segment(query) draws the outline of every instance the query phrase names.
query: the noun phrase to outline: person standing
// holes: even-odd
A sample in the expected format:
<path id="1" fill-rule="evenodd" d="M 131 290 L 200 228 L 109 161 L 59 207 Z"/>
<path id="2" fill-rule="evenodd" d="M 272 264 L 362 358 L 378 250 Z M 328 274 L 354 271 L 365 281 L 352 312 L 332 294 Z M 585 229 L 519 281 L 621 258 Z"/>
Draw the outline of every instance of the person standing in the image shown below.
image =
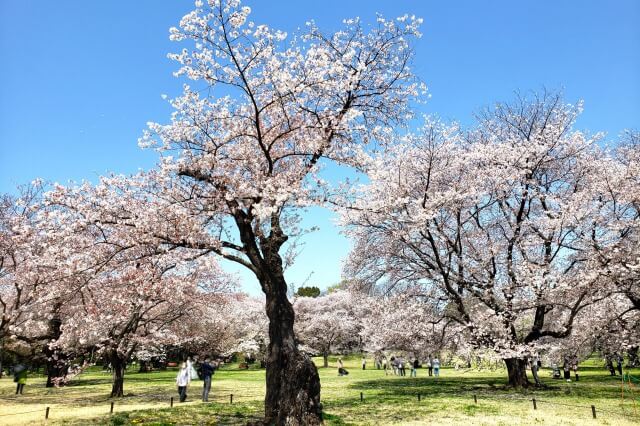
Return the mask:
<path id="1" fill-rule="evenodd" d="M 366 368 L 366 357 L 364 356 L 363 355 L 361 363 L 362 365 L 362 370 L 365 370 Z"/>
<path id="2" fill-rule="evenodd" d="M 406 375 L 405 364 L 404 359 L 400 357 L 398 359 L 399 376 L 404 376 Z"/>
<path id="3" fill-rule="evenodd" d="M 189 368 L 187 366 L 187 362 L 182 362 L 176 379 L 176 384 L 178 388 L 179 398 L 180 396 L 180 402 L 185 402 L 187 397 L 187 388 L 191 381 L 191 376 Z"/>
<path id="4" fill-rule="evenodd" d="M 189 358 L 188 356 L 186 363 L 190 378 L 190 380 L 196 380 L 198 379 L 198 375 L 194 365 L 194 363 L 190 356 Z"/>
<path id="5" fill-rule="evenodd" d="M 411 377 L 417 377 L 417 370 L 419 367 L 419 362 L 417 358 L 416 358 L 413 360 L 411 372 Z"/>
<path id="6" fill-rule="evenodd" d="M 429 357 L 428 361 L 427 359 L 428 376 L 430 376 L 431 377 L 433 373 L 433 370 L 431 358 Z"/>
<path id="7" fill-rule="evenodd" d="M 201 367 L 201 372 L 203 381 L 203 385 L 202 402 L 208 402 L 208 397 L 210 392 L 211 386 L 212 376 L 215 371 L 215 365 L 212 364 L 210 358 L 206 358 L 204 362 Z"/>
<path id="8" fill-rule="evenodd" d="M 570 382 L 570 364 L 567 357 L 565 357 L 564 360 L 563 366 L 564 378 L 567 382 Z"/>
<path id="9" fill-rule="evenodd" d="M 16 390 L 16 395 L 20 394 L 21 396 L 23 393 L 24 387 L 26 383 L 27 379 L 27 369 L 25 365 L 19 364 L 14 369 L 14 381 L 17 385 Z"/>
<path id="10" fill-rule="evenodd" d="M 385 374 L 385 376 L 388 375 L 388 364 L 386 356 L 384 356 L 382 360 L 382 364 Z"/>
<path id="11" fill-rule="evenodd" d="M 433 369 L 433 373 L 435 377 L 439 377 L 440 366 L 440 362 L 438 358 L 437 357 L 433 359 L 432 364 Z"/>

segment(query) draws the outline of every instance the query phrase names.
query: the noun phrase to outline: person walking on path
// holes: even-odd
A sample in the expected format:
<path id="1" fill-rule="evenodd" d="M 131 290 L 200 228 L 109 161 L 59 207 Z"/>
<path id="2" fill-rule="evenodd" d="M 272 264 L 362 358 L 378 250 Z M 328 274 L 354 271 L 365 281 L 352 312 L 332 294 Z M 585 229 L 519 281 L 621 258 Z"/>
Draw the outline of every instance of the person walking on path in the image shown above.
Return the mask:
<path id="1" fill-rule="evenodd" d="M 24 387 L 26 383 L 27 379 L 27 369 L 25 365 L 19 364 L 14 369 L 14 381 L 17 385 L 16 390 L 16 395 L 20 394 L 21 396 L 23 393 Z"/>
<path id="2" fill-rule="evenodd" d="M 419 367 L 419 362 L 417 358 L 415 358 L 412 363 L 411 373 L 411 377 L 417 377 L 417 370 Z"/>
<path id="3" fill-rule="evenodd" d="M 187 362 L 182 362 L 176 380 L 176 382 L 180 399 L 179 398 L 180 402 L 185 402 L 187 397 L 187 389 L 191 381 L 191 376 L 189 368 L 187 366 Z"/>
<path id="4" fill-rule="evenodd" d="M 364 355 L 362 358 L 361 365 L 362 363 L 362 370 L 365 370 L 366 368 L 366 359 Z"/>
<path id="5" fill-rule="evenodd" d="M 201 367 L 201 372 L 203 381 L 203 385 L 202 402 L 208 402 L 208 397 L 210 392 L 211 386 L 212 376 L 215 371 L 215 366 L 211 362 L 210 358 L 206 358 L 204 362 Z"/>
<path id="6" fill-rule="evenodd" d="M 433 359 L 432 364 L 433 372 L 435 377 L 439 377 L 440 367 L 440 362 L 438 358 L 437 357 Z"/>
<path id="7" fill-rule="evenodd" d="M 433 373 L 433 370 L 431 358 L 430 357 L 427 361 L 428 375 L 429 376 L 431 377 Z"/>

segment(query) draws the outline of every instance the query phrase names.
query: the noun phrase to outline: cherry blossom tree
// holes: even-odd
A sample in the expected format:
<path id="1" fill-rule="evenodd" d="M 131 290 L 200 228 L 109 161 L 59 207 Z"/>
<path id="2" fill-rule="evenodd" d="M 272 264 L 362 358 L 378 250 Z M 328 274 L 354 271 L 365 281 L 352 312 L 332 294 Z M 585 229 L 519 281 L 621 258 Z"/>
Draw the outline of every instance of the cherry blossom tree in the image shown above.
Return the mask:
<path id="1" fill-rule="evenodd" d="M 526 358 L 535 352 L 537 343 L 569 337 L 577 318 L 585 308 L 611 294 L 598 291 L 609 272 L 594 260 L 594 246 L 609 247 L 620 244 L 621 234 L 611 241 L 610 215 L 601 215 L 602 179 L 609 156 L 597 147 L 598 135 L 591 137 L 572 128 L 581 107 L 565 104 L 558 94 L 545 94 L 532 100 L 521 98 L 510 104 L 501 104 L 481 116 L 478 127 L 465 135 L 457 127 L 436 122 L 427 123 L 421 134 L 411 135 L 371 161 L 368 172 L 372 183 L 362 188 L 359 199 L 344 217 L 357 241 L 349 268 L 351 275 L 371 284 L 385 280 L 388 286 L 421 285 L 430 298 L 447 301 L 447 315 L 464 327 L 472 345 L 491 348 L 500 354 L 507 366 L 510 385 L 529 386 L 525 370 Z"/>
<path id="2" fill-rule="evenodd" d="M 5 350 L 31 353 L 34 360 L 44 357 L 47 367 L 47 387 L 53 386 L 53 379 L 63 374 L 66 369 L 65 355 L 55 348 L 54 342 L 60 337 L 60 324 L 66 313 L 64 299 L 57 290 L 60 284 L 68 280 L 57 266 L 69 259 L 48 230 L 46 223 L 46 210 L 42 204 L 42 195 L 46 185 L 37 180 L 29 185 L 19 187 L 17 196 L 2 195 L 0 202 L 0 346 Z"/>
<path id="3" fill-rule="evenodd" d="M 318 297 L 296 297 L 293 304 L 296 315 L 295 331 L 297 336 L 308 351 L 322 354 L 324 368 L 328 367 L 328 356 L 333 351 L 341 348 L 352 347 L 358 344 L 360 340 L 360 335 L 363 325 L 366 321 L 360 313 L 364 298 L 358 298 L 348 291 L 340 290 Z"/>
<path id="4" fill-rule="evenodd" d="M 362 319 L 363 328 L 361 333 L 365 346 L 372 352 L 398 351 L 409 352 L 418 357 L 425 357 L 451 346 L 453 336 L 455 336 L 456 327 L 452 320 L 446 317 L 431 301 L 425 300 L 408 292 L 382 296 L 368 296 L 367 311 L 367 317 Z"/>
<path id="5" fill-rule="evenodd" d="M 374 139 L 386 141 L 392 125 L 401 123 L 410 115 L 409 102 L 423 90 L 409 69 L 412 52 L 408 41 L 416 35 L 420 20 L 406 15 L 395 20 L 378 19 L 376 25 L 364 28 L 358 19 L 346 20 L 342 30 L 326 35 L 311 21 L 303 33 L 287 40 L 287 34 L 249 21 L 250 8 L 235 0 L 197 1 L 195 9 L 183 17 L 178 28 L 171 28 L 171 40 L 190 42 L 190 48 L 169 56 L 182 65 L 175 75 L 190 78 L 195 86 L 185 85 L 183 94 L 170 102 L 175 109 L 169 124 L 151 124 L 139 143 L 144 147 L 154 147 L 163 155 L 159 167 L 145 175 L 146 188 L 139 191 L 142 198 L 154 193 L 155 201 L 148 210 L 141 228 L 170 247 L 179 247 L 217 255 L 242 265 L 254 273 L 266 297 L 266 312 L 269 319 L 269 340 L 266 381 L 265 420 L 267 424 L 320 424 L 320 385 L 317 371 L 310 359 L 298 350 L 294 329 L 294 311 L 288 298 L 284 270 L 293 258 L 286 250 L 289 237 L 299 234 L 299 209 L 323 201 L 322 189 L 327 185 L 317 176 L 323 161 L 330 160 L 349 165 L 359 164 L 363 147 Z"/>

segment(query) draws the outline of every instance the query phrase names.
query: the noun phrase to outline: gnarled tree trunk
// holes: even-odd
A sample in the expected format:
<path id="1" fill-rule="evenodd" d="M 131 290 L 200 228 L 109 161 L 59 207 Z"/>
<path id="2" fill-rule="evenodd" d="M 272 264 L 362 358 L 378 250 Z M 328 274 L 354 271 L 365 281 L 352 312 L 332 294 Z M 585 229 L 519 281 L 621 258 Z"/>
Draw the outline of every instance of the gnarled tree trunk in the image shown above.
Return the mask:
<path id="1" fill-rule="evenodd" d="M 526 372 L 527 363 L 525 359 L 513 358 L 504 359 L 507 369 L 508 373 L 509 385 L 516 388 L 525 388 L 530 386 L 531 384 L 528 380 Z"/>
<path id="2" fill-rule="evenodd" d="M 293 328 L 294 320 L 294 313 L 293 308 L 287 297 L 287 286 L 283 276 L 279 273 L 267 282 L 262 283 L 266 294 L 266 309 L 269 320 L 269 333 L 270 341 L 268 349 L 266 380 L 265 415 L 265 424 L 272 425 L 316 425 L 321 424 L 320 386 L 319 376 L 316 368 L 310 358 L 298 350 Z"/>

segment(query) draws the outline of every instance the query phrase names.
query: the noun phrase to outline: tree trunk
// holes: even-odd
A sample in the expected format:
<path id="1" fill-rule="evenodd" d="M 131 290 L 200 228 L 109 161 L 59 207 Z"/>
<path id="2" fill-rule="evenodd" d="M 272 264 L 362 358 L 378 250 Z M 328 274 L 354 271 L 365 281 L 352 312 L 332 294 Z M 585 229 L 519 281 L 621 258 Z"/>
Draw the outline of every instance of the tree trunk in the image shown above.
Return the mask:
<path id="1" fill-rule="evenodd" d="M 49 332 L 50 344 L 49 344 L 44 345 L 43 352 L 46 357 L 46 361 L 45 366 L 47 374 L 46 388 L 50 388 L 55 386 L 55 381 L 54 379 L 66 376 L 68 368 L 68 360 L 64 353 L 56 346 L 49 346 L 59 339 L 62 334 L 61 327 L 62 321 L 58 315 L 55 315 L 49 322 Z M 54 312 L 58 312 L 61 306 L 59 303 L 54 306 Z"/>
<path id="2" fill-rule="evenodd" d="M 326 351 L 324 352 L 323 353 L 323 361 L 324 361 L 323 365 L 326 369 L 328 366 L 328 352 Z"/>
<path id="3" fill-rule="evenodd" d="M 265 414 L 265 425 L 321 425 L 320 385 L 319 376 L 316 368 L 310 358 L 299 351 L 294 333 L 294 313 L 293 308 L 287 297 L 287 286 L 282 273 L 275 273 L 269 270 L 271 279 L 263 284 L 266 296 L 266 311 L 269 318 L 269 332 L 270 342 L 268 347 L 266 381 Z"/>
<path id="4" fill-rule="evenodd" d="M 528 380 L 526 373 L 526 368 L 527 364 L 526 360 L 522 359 L 514 358 L 510 358 L 508 359 L 504 359 L 507 368 L 509 381 L 509 386 L 516 388 L 524 388 L 529 387 L 531 383 Z"/>
<path id="5" fill-rule="evenodd" d="M 110 359 L 112 371 L 112 375 L 113 379 L 112 386 L 111 397 L 123 397 L 124 393 L 123 389 L 125 368 L 126 364 L 126 360 L 121 357 L 115 349 L 111 351 Z"/>

